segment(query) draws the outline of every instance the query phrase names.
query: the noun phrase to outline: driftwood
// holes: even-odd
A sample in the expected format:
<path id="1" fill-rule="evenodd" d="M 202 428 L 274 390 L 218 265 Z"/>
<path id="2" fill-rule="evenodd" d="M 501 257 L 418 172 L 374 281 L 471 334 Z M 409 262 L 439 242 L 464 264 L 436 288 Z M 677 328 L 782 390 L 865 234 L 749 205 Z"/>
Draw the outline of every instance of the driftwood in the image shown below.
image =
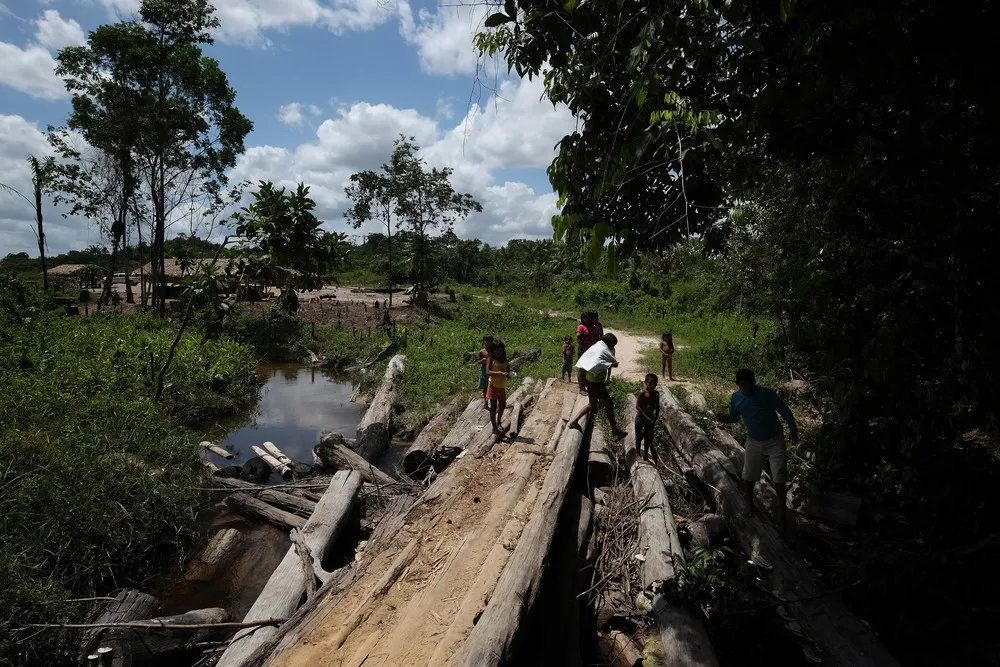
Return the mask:
<path id="1" fill-rule="evenodd" d="M 730 460 L 684 410 L 667 388 L 660 390 L 661 417 L 680 455 L 688 460 L 691 467 L 713 496 L 718 512 L 725 517 L 742 549 L 752 558 L 759 557 L 765 559 L 772 569 L 759 575 L 769 580 L 767 586 L 786 600 L 786 607 L 797 620 L 805 633 L 822 649 L 825 663 L 835 665 L 899 665 L 874 633 L 854 616 L 835 592 L 824 591 L 816 575 L 782 539 L 772 525 L 758 511 L 754 517 L 748 516 L 748 507 L 742 491 L 742 481 L 726 469 L 723 462 Z"/>
<path id="2" fill-rule="evenodd" d="M 334 475 L 326 492 L 319 502 L 313 515 L 301 530 L 303 541 L 315 562 L 321 563 L 338 535 L 346 524 L 362 482 L 359 474 L 354 471 L 342 471 Z M 298 607 L 307 588 L 306 575 L 301 558 L 293 545 L 271 576 L 243 621 L 252 621 L 276 617 L 289 617 Z M 238 633 L 218 663 L 218 667 L 239 667 L 259 647 L 277 632 L 275 628 L 264 628 L 252 633 Z"/>
<path id="3" fill-rule="evenodd" d="M 107 629 L 99 636 L 92 637 L 87 647 L 87 656 L 101 647 L 111 648 L 111 666 L 139 665 L 155 667 L 182 664 L 192 659 L 200 650 L 197 644 L 202 641 L 212 632 L 224 626 L 223 622 L 229 617 L 223 608 L 206 608 L 192 611 L 177 615 L 130 622 Z"/>
<path id="4" fill-rule="evenodd" d="M 251 448 L 257 456 L 264 460 L 271 469 L 279 474 L 282 478 L 287 479 L 291 478 L 293 473 L 291 467 L 283 463 L 269 453 L 263 448 L 254 444 Z"/>
<path id="5" fill-rule="evenodd" d="M 358 427 L 354 447 L 358 454 L 367 461 L 374 462 L 378 456 L 391 440 L 390 428 L 393 402 L 395 393 L 395 380 L 404 370 L 406 359 L 405 355 L 394 355 L 388 364 L 382 382 Z"/>
<path id="6" fill-rule="evenodd" d="M 219 487 L 239 490 L 281 510 L 302 515 L 308 517 L 315 509 L 315 501 L 299 496 L 276 490 L 270 487 L 258 485 L 235 478 L 216 478 L 213 483 Z"/>
<path id="7" fill-rule="evenodd" d="M 233 453 L 209 441 L 203 441 L 199 444 L 202 448 L 226 459 L 233 459 Z"/>
<path id="8" fill-rule="evenodd" d="M 284 529 L 301 528 L 305 525 L 306 519 L 297 515 L 277 508 L 244 492 L 231 494 L 226 500 L 226 505 L 231 509 L 251 518 L 262 520 Z"/>
<path id="9" fill-rule="evenodd" d="M 403 471 L 412 478 L 422 478 L 428 470 L 434 467 L 434 456 L 439 446 L 447 434 L 453 419 L 452 415 L 454 403 L 453 403 L 434 416 L 420 432 L 405 453 L 403 460 Z M 481 402 L 479 398 L 470 405 L 479 406 Z"/>
<path id="10" fill-rule="evenodd" d="M 562 509 L 565 502 L 583 440 L 583 431 L 568 428 L 562 436 L 540 492 L 540 498 L 511 555 L 482 616 L 450 663 L 454 667 L 482 667 L 507 664 L 511 658 L 513 646 L 522 622 L 531 612 L 536 602 L 540 583 Z"/>
<path id="11" fill-rule="evenodd" d="M 667 664 L 682 667 L 716 667 L 718 663 L 702 620 L 694 611 L 674 599 L 679 582 L 679 576 L 685 566 L 684 557 L 664 485 L 657 469 L 640 458 L 636 450 L 635 432 L 630 430 L 625 440 L 628 459 L 634 461 L 630 469 L 633 491 L 640 505 L 639 524 L 639 553 L 645 557 L 640 567 L 644 591 L 652 603 L 652 612 Z M 627 423 L 633 423 L 636 417 L 636 398 L 630 395 L 624 416 Z"/>
<path id="12" fill-rule="evenodd" d="M 338 433 L 325 433 L 320 442 L 313 449 L 314 454 L 324 467 L 336 470 L 356 470 L 365 482 L 381 485 L 389 485 L 397 482 L 394 478 L 376 467 L 347 446 L 342 435 Z"/>
<path id="13" fill-rule="evenodd" d="M 587 461 L 588 483 L 589 488 L 608 486 L 614 478 L 615 465 L 608 448 L 602 429 L 594 428 L 589 443 Z"/>
<path id="14" fill-rule="evenodd" d="M 96 620 L 95 624 L 104 624 L 125 622 L 146 619 L 153 617 L 159 609 L 159 601 L 153 596 L 131 589 L 126 589 L 119 592 L 115 599 L 108 604 L 103 612 Z M 78 661 L 82 663 L 90 653 L 100 645 L 112 641 L 120 641 L 124 631 L 96 629 L 84 636 Z"/>
<path id="15" fill-rule="evenodd" d="M 536 347 L 524 352 L 518 351 L 514 353 L 509 361 L 508 366 L 509 370 L 517 373 L 525 363 L 539 360 L 541 357 L 542 351 L 540 347 Z"/>
<path id="16" fill-rule="evenodd" d="M 238 553 L 243 541 L 242 535 L 237 528 L 227 528 L 216 533 L 205 547 L 188 563 L 184 573 L 185 579 L 189 581 L 209 581 L 213 579 L 218 569 L 234 558 Z"/>
<path id="17" fill-rule="evenodd" d="M 281 463 L 291 468 L 294 466 L 294 462 L 272 442 L 266 441 L 262 443 L 262 448 Z"/>

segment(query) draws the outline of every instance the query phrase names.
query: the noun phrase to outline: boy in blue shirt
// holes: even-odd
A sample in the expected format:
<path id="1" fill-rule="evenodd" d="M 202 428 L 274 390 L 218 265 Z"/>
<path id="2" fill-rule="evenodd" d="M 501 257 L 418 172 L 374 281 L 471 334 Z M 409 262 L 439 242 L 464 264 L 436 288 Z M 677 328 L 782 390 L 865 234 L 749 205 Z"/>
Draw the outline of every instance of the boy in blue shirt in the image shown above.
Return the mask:
<path id="1" fill-rule="evenodd" d="M 789 427 L 789 439 L 793 445 L 798 443 L 797 426 L 793 415 L 785 402 L 770 388 L 756 385 L 755 373 L 748 369 L 740 369 L 736 375 L 736 382 L 739 388 L 731 397 L 728 415 L 721 413 L 716 413 L 716 420 L 722 423 L 735 423 L 742 419 L 747 430 L 743 473 L 744 489 L 751 517 L 754 513 L 753 491 L 762 471 L 764 458 L 769 460 L 771 475 L 778 495 L 778 505 L 776 513 L 779 530 L 783 533 L 785 529 L 785 500 L 787 489 L 787 467 L 784 434 L 778 418 L 779 413 Z"/>

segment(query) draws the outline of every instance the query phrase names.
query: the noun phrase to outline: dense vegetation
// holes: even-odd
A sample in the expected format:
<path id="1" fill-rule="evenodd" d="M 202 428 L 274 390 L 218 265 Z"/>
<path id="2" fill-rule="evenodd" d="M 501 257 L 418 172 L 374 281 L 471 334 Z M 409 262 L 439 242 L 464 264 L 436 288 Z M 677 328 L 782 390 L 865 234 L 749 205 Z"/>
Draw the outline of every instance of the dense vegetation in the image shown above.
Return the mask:
<path id="1" fill-rule="evenodd" d="M 150 574 L 190 538 L 198 502 L 197 436 L 183 425 L 245 410 L 257 400 L 256 361 L 247 349 L 226 341 L 193 336 L 183 338 L 160 404 L 153 401 L 154 376 L 176 332 L 168 323 L 148 316 L 61 318 L 48 313 L 44 302 L 0 267 L 0 413 L 4 416 L 0 424 L 0 577 L 5 581 L 0 599 L 0 648 L 9 659 L 52 645 L 52 637 L 13 645 L 10 630 L 28 622 L 47 622 L 55 619 L 78 620 L 82 607 L 62 600 L 99 594 Z"/>

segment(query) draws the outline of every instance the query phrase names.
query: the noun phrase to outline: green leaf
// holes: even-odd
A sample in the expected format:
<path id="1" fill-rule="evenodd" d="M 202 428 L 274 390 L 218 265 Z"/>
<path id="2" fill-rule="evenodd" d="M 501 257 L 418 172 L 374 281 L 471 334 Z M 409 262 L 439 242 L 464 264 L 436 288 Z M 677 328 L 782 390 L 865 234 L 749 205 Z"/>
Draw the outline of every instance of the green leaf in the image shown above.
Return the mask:
<path id="1" fill-rule="evenodd" d="M 794 0 L 780 0 L 780 18 L 783 23 L 787 22 L 791 17 L 794 11 Z"/>
<path id="2" fill-rule="evenodd" d="M 644 105 L 647 95 L 647 91 L 645 87 L 641 87 L 643 88 L 639 88 L 636 94 L 636 100 L 637 106 L 641 109 Z"/>
<path id="3" fill-rule="evenodd" d="M 577 5 L 577 0 L 566 0 L 563 5 L 564 11 L 570 14 L 574 12 Z"/>
<path id="4" fill-rule="evenodd" d="M 498 27 L 506 23 L 513 21 L 511 17 L 502 13 L 495 13 L 486 19 L 484 26 L 487 28 L 493 28 Z"/>

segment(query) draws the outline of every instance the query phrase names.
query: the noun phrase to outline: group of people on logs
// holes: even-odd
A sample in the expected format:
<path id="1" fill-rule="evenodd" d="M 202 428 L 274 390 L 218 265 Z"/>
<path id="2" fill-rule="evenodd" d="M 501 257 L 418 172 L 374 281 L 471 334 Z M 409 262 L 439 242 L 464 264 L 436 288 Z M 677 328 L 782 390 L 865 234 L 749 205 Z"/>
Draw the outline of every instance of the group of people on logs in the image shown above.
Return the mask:
<path id="1" fill-rule="evenodd" d="M 736 374 L 737 390 L 731 396 L 727 413 L 715 413 L 715 419 L 721 423 L 735 423 L 742 420 L 747 432 L 742 476 L 750 515 L 754 512 L 753 491 L 767 458 L 777 494 L 776 514 L 780 531 L 785 529 L 785 498 L 787 491 L 787 459 L 784 433 L 778 415 L 788 424 L 790 442 L 794 445 L 798 443 L 797 425 L 791 410 L 772 388 L 757 385 L 754 371 L 743 367 Z M 576 380 L 581 393 L 589 397 L 588 404 L 571 418 L 567 428 L 580 429 L 579 421 L 589 412 L 603 405 L 615 439 L 622 439 L 628 434 L 618 426 L 607 385 L 612 369 L 619 365 L 614 349 L 618 341 L 614 333 L 605 333 L 596 311 L 582 312 L 577 331 L 577 349 L 569 335 L 563 341 L 561 379 L 572 383 L 573 358 L 578 351 Z M 485 408 L 489 410 L 493 432 L 503 438 L 502 416 L 506 405 L 506 384 L 511 375 L 504 343 L 486 334 L 478 357 L 480 372 L 478 389 L 483 392 Z M 653 436 L 660 409 L 657 375 L 650 373 L 645 376 L 642 389 L 637 396 L 637 414 L 633 425 L 637 452 L 646 460 L 655 455 Z M 671 332 L 664 332 L 659 345 L 662 357 L 661 375 L 674 381 L 672 371 L 673 340 Z"/>

